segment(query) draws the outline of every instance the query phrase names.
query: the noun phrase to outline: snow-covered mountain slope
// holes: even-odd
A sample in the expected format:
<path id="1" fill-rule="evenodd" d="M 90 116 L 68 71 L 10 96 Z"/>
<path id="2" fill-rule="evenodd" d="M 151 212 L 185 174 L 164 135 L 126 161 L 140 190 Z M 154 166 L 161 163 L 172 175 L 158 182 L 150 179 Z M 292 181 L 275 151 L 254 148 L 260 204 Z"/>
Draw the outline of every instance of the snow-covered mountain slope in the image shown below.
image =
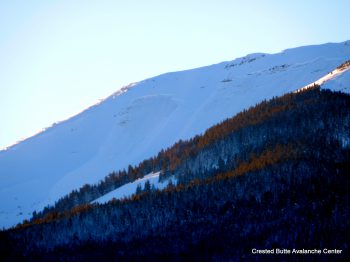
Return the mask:
<path id="1" fill-rule="evenodd" d="M 127 197 L 129 197 L 135 193 L 138 185 L 140 185 L 143 190 L 144 188 L 145 184 L 148 180 L 149 182 L 151 187 L 153 187 L 156 189 L 163 190 L 161 189 L 167 188 L 166 187 L 170 181 L 175 185 L 176 185 L 176 181 L 174 178 L 170 178 L 164 181 L 160 182 L 159 180 L 159 176 L 160 172 L 156 172 L 147 175 L 142 178 L 135 180 L 134 182 L 128 183 L 114 190 L 95 200 L 91 202 L 94 203 L 105 203 L 113 199 L 121 199 Z"/>
<path id="2" fill-rule="evenodd" d="M 339 67 L 338 67 L 319 79 L 303 87 L 302 87 L 295 91 L 295 92 L 299 92 L 314 86 L 314 85 L 318 85 L 322 87 L 322 88 L 329 89 L 335 91 L 340 91 L 344 93 L 350 93 L 349 78 L 350 61 L 350 59 L 343 64 Z"/>
<path id="3" fill-rule="evenodd" d="M 263 100 L 295 90 L 319 79 L 350 58 L 350 40 L 343 43 L 301 47 L 287 50 L 277 54 L 253 54 L 231 61 L 196 69 L 165 74 L 139 82 L 116 93 L 96 105 L 69 119 L 52 126 L 41 133 L 0 152 L 0 226 L 8 227 L 17 223 L 30 216 L 33 211 L 43 208 L 46 204 L 52 204 L 60 197 L 86 183 L 95 183 L 112 171 L 125 168 L 130 164 L 136 164 L 144 159 L 154 155 L 161 149 L 169 146 L 177 140 L 189 138 L 204 131 L 208 127 L 243 110 Z M 342 74 L 336 78 L 343 83 L 348 83 L 349 77 L 347 73 L 342 81 Z"/>
<path id="4" fill-rule="evenodd" d="M 350 94 L 350 65 L 347 69 L 340 74 L 326 82 L 322 85 L 322 88 L 330 89 L 330 90 L 343 92 L 344 93 Z"/>

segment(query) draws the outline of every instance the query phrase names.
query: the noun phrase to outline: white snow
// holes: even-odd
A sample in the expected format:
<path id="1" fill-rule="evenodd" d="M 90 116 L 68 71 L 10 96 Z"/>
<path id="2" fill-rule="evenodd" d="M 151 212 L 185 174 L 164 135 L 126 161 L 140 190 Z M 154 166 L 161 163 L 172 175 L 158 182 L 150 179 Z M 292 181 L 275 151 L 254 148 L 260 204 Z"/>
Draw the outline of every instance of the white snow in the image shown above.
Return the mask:
<path id="1" fill-rule="evenodd" d="M 350 94 L 350 67 L 347 68 L 347 69 L 342 72 L 342 74 L 340 74 L 333 78 L 323 84 L 321 88 L 329 89 L 333 91 L 339 91 L 345 93 Z"/>
<path id="2" fill-rule="evenodd" d="M 170 178 L 161 182 L 159 182 L 159 176 L 160 172 L 155 172 L 157 173 L 152 173 L 147 175 L 142 178 L 138 179 L 135 181 L 124 185 L 116 189 L 97 199 L 91 202 L 94 203 L 101 203 L 99 204 L 105 203 L 113 199 L 113 198 L 117 199 L 121 199 L 126 197 L 130 197 L 131 195 L 135 194 L 137 186 L 140 185 L 143 190 L 145 185 L 146 181 L 150 181 L 151 188 L 153 185 L 155 189 L 159 189 L 161 190 L 165 188 L 171 180 L 174 185 L 176 185 L 176 181 L 174 178 Z"/>
<path id="3" fill-rule="evenodd" d="M 309 88 L 315 85 L 317 85 L 321 86 L 325 84 L 326 87 L 322 87 L 325 88 L 331 89 L 334 91 L 340 91 L 349 92 L 350 89 L 349 85 L 350 83 L 348 77 L 344 77 L 347 75 L 346 71 L 350 70 L 350 66 L 348 66 L 341 69 L 336 68 L 332 71 L 326 75 L 315 81 L 295 91 L 295 92 L 299 92 Z M 339 80 L 337 81 L 333 81 L 338 78 L 339 76 L 341 80 L 345 80 L 346 81 L 342 81 L 345 85 L 343 89 L 338 89 L 342 84 Z M 337 88 L 334 86 L 330 86 L 329 83 L 332 83 L 339 86 Z"/>
<path id="4" fill-rule="evenodd" d="M 48 204 L 52 204 L 61 197 L 87 183 L 96 183 L 112 171 L 126 168 L 129 164 L 134 165 L 156 154 L 162 149 L 170 146 L 180 139 L 186 139 L 203 132 L 209 127 L 261 101 L 293 91 L 319 79 L 350 58 L 350 44 L 338 43 L 289 49 L 277 54 L 254 54 L 231 61 L 191 70 L 169 73 L 141 81 L 112 95 L 98 104 L 67 120 L 60 122 L 40 133 L 0 152 L 0 227 L 9 227 L 29 217 L 34 210 L 41 209 Z M 349 70 L 328 82 L 340 89 L 338 82 L 344 85 L 349 83 Z"/>

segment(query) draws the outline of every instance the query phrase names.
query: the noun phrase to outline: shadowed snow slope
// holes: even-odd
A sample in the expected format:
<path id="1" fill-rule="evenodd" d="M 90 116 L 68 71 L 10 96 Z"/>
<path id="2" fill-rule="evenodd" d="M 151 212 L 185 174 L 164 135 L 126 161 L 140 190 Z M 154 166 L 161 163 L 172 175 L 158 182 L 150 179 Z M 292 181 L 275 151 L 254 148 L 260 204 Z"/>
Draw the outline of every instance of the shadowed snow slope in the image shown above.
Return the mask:
<path id="1" fill-rule="evenodd" d="M 176 184 L 176 180 L 173 178 L 171 178 L 161 182 L 159 182 L 159 176 L 160 172 L 155 172 L 157 173 L 151 173 L 147 175 L 142 178 L 135 180 L 134 182 L 128 183 L 114 190 L 95 200 L 91 202 L 94 203 L 105 203 L 113 199 L 121 199 L 127 197 L 129 197 L 135 193 L 138 185 L 141 186 L 141 189 L 144 189 L 146 181 L 149 181 L 151 187 L 153 187 L 156 189 L 161 189 L 159 190 L 166 188 L 166 187 L 170 181 L 174 184 Z"/>
<path id="2" fill-rule="evenodd" d="M 57 124 L 43 132 L 0 152 L 0 226 L 9 227 L 29 217 L 33 211 L 43 208 L 46 204 L 52 204 L 60 197 L 86 183 L 96 183 L 111 171 L 125 168 L 130 164 L 136 164 L 146 158 L 153 156 L 160 150 L 180 139 L 186 139 L 203 132 L 207 128 L 263 100 L 295 90 L 319 79 L 350 58 L 350 41 L 344 43 L 302 47 L 287 50 L 277 54 L 253 54 L 231 61 L 196 69 L 165 74 L 142 81 L 109 97 L 98 104 L 67 120 Z M 349 83 L 349 73 L 343 79 L 341 75 L 331 81 L 334 89 L 340 89 Z"/>

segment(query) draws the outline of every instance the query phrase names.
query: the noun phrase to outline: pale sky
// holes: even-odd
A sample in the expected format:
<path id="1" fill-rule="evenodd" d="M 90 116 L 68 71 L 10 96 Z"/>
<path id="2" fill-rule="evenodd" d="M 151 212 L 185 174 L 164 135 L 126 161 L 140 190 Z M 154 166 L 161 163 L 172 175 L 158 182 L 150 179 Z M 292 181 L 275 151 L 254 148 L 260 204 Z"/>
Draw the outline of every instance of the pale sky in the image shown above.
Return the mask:
<path id="1" fill-rule="evenodd" d="M 163 1 L 159 0 L 97 1 L 80 0 L 54 1 L 0 0 L 0 149 L 8 146 L 78 112 L 102 98 L 104 98 L 125 85 L 167 72 L 193 68 L 230 60 L 251 53 L 259 52 L 274 53 L 293 47 L 330 42 L 341 42 L 350 39 L 350 0 L 297 0 L 291 1 L 269 0 L 262 1 L 256 0 L 187 0 Z"/>

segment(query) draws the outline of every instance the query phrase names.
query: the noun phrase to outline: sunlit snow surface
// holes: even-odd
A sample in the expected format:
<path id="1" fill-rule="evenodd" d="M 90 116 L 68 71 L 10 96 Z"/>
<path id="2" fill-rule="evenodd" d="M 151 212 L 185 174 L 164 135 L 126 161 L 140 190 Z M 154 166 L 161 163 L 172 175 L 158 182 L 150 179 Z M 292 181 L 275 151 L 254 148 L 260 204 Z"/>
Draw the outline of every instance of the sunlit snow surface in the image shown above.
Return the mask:
<path id="1" fill-rule="evenodd" d="M 337 68 L 332 71 L 319 79 L 295 91 L 296 93 L 307 89 L 314 86 L 314 85 L 318 85 L 322 87 L 322 88 L 329 89 L 335 91 L 340 91 L 344 93 L 350 93 L 350 88 L 349 84 L 350 84 L 349 78 L 350 70 L 349 72 L 350 66 L 349 64 L 348 66 L 344 66 L 344 68 L 340 69 Z"/>
<path id="2" fill-rule="evenodd" d="M 333 78 L 329 81 L 323 84 L 322 88 L 329 89 L 335 91 L 339 91 L 345 93 L 350 94 L 350 68 L 348 68 L 344 73 Z"/>
<path id="3" fill-rule="evenodd" d="M 29 217 L 33 211 L 55 202 L 58 198 L 87 183 L 95 183 L 104 178 L 111 171 L 126 168 L 154 155 L 162 149 L 170 146 L 179 139 L 186 139 L 203 132 L 207 128 L 263 100 L 299 89 L 323 77 L 345 61 L 350 59 L 350 42 L 335 44 L 328 44 L 290 49 L 277 54 L 253 54 L 231 61 L 196 69 L 165 74 L 139 82 L 128 88 L 107 98 L 100 103 L 65 121 L 59 123 L 39 134 L 0 152 L 0 226 L 9 227 Z M 349 70 L 323 85 L 335 90 L 349 90 Z"/>

